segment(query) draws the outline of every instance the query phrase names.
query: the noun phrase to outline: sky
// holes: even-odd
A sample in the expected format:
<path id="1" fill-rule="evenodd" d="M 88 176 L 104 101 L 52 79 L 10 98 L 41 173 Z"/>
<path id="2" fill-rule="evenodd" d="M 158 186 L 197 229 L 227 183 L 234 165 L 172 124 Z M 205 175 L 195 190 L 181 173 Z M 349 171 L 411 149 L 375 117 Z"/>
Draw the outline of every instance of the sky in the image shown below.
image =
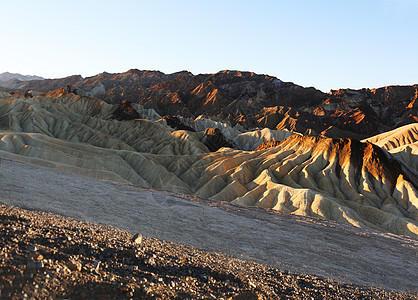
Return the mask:
<path id="1" fill-rule="evenodd" d="M 136 0 L 100 1 L 14 0 L 0 2 L 0 71 L 42 76 L 46 78 L 59 78 L 76 74 L 86 77 L 103 72 L 118 73 L 134 68 L 142 70 L 159 70 L 165 73 L 187 70 L 195 74 L 212 73 L 225 69 L 247 71 L 269 75 L 304 86 L 312 86 L 326 92 L 331 89 L 346 88 L 372 88 L 390 85 L 418 84 L 418 0 L 279 0 L 201 1 L 197 0 L 145 1 Z"/>

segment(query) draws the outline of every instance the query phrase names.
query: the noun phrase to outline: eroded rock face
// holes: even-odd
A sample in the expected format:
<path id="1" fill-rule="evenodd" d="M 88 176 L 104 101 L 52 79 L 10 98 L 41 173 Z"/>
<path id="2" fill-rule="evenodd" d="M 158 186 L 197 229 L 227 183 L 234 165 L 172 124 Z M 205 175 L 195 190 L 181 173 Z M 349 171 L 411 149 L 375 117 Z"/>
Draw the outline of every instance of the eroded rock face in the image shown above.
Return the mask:
<path id="1" fill-rule="evenodd" d="M 417 181 L 411 172 L 396 160 L 393 155 L 368 142 L 363 143 L 352 139 L 340 139 L 320 138 L 297 134 L 281 137 L 287 132 L 277 132 L 265 130 L 247 133 L 246 141 L 253 145 L 260 144 L 264 137 L 277 135 L 279 142 L 275 147 L 257 151 L 245 151 L 225 148 L 212 153 L 201 140 L 204 133 L 173 129 L 161 123 L 140 119 L 122 122 L 111 118 L 116 106 L 96 99 L 67 93 L 63 90 L 25 99 L 15 96 L 0 100 L 0 154 L 5 157 L 62 169 L 89 176 L 207 198 L 272 209 L 287 213 L 327 219 L 344 224 L 418 237 L 418 198 Z M 215 129 L 209 129 L 205 135 L 222 139 Z"/>

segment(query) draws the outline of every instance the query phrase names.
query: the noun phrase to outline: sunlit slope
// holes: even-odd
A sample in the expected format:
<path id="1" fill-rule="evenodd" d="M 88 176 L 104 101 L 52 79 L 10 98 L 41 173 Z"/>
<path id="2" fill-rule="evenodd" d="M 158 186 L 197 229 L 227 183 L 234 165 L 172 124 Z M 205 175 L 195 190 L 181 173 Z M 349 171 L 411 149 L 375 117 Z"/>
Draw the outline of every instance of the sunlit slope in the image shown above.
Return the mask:
<path id="1" fill-rule="evenodd" d="M 241 153 L 229 158 L 221 158 L 222 162 L 212 163 L 211 171 L 217 170 L 216 175 L 212 173 L 206 186 L 197 192 L 199 196 L 231 200 L 236 203 L 266 207 L 290 213 L 320 217 L 350 224 L 406 234 L 417 234 L 418 206 L 418 198 L 417 187 L 408 179 L 409 175 L 396 160 L 387 155 L 379 148 L 375 146 L 346 139 L 338 140 L 313 138 L 295 135 L 286 139 L 276 147 L 251 153 Z M 218 187 L 216 195 L 212 192 Z M 212 191 L 206 193 L 201 191 Z"/>
<path id="2" fill-rule="evenodd" d="M 407 165 L 413 169 L 418 173 L 418 123 L 413 123 L 396 129 L 391 131 L 380 134 L 367 139 L 366 140 L 387 150 Z"/>
<path id="3" fill-rule="evenodd" d="M 226 148 L 211 153 L 199 140 L 199 132 L 176 131 L 155 122 L 143 120 L 119 121 L 110 118 L 115 107 L 95 99 L 68 94 L 42 96 L 29 99 L 8 98 L 0 101 L 0 156 L 11 158 L 63 169 L 90 176 L 224 201 L 269 208 L 288 213 L 323 218 L 347 224 L 418 237 L 418 192 L 412 176 L 390 155 L 370 143 L 362 143 L 347 139 L 336 140 L 292 135 L 274 147 L 258 151 L 243 151 Z"/>
<path id="4" fill-rule="evenodd" d="M 387 150 L 390 150 L 407 145 L 412 144 L 418 141 L 418 123 L 414 123 L 412 124 L 406 125 L 398 128 L 366 139 L 366 141 L 370 142 L 378 146 Z"/>

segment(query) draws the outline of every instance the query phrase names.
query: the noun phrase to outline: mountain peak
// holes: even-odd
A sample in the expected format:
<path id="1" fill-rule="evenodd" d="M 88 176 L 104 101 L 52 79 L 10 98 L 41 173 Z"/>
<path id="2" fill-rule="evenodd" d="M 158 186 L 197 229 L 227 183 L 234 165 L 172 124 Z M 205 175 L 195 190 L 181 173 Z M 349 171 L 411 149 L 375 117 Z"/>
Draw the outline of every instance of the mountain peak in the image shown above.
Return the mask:
<path id="1" fill-rule="evenodd" d="M 35 80 L 41 80 L 45 79 L 39 76 L 31 75 L 24 75 L 17 73 L 4 72 L 0 74 L 0 82 L 6 82 L 14 80 L 26 81 Z"/>

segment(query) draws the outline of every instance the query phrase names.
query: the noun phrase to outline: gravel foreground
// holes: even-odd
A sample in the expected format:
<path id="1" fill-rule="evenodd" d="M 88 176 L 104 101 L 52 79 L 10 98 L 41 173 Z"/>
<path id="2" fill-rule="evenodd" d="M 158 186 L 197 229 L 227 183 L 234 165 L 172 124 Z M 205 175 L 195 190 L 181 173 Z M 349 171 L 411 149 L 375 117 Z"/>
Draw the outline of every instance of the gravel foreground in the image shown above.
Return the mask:
<path id="1" fill-rule="evenodd" d="M 0 240 L 0 299 L 201 299 L 418 299 L 417 293 L 387 291 L 377 288 L 340 283 L 332 280 L 304 274 L 294 274 L 256 263 L 233 258 L 225 254 L 205 251 L 175 243 L 138 236 L 124 230 L 105 225 L 90 223 L 43 212 L 30 211 L 16 207 L 0 204 L 1 235 Z"/>

